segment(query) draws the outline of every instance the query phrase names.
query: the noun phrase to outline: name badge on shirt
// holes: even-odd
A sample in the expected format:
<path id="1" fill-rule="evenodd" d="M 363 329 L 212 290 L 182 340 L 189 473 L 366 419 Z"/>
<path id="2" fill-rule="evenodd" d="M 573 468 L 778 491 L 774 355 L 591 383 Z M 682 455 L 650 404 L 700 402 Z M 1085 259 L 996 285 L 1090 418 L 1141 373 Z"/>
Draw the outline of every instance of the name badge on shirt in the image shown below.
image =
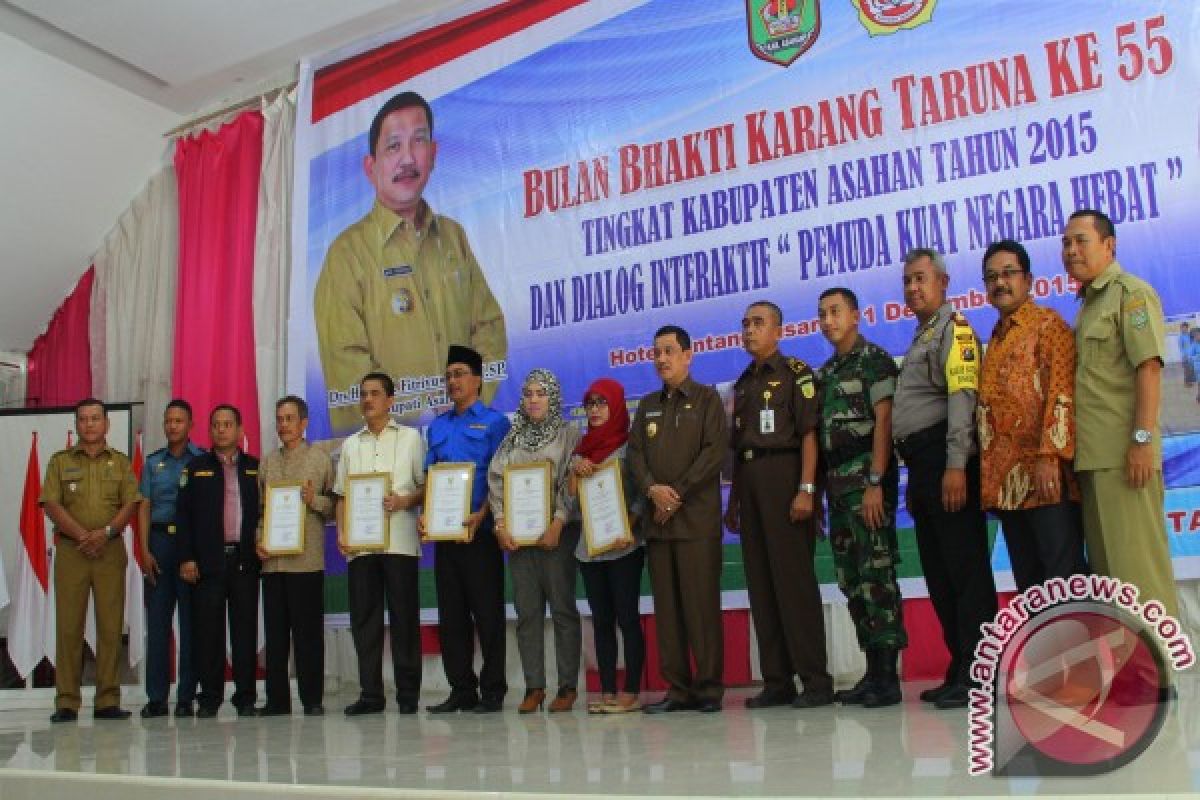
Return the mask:
<path id="1" fill-rule="evenodd" d="M 386 278 L 398 277 L 411 274 L 414 271 L 410 265 L 398 265 L 395 266 L 383 268 L 382 273 L 383 277 Z"/>
<path id="2" fill-rule="evenodd" d="M 645 414 L 647 418 L 661 417 L 663 412 L 660 410 L 658 411 L 649 411 Z"/>
<path id="3" fill-rule="evenodd" d="M 391 302 L 391 307 L 392 311 L 396 316 L 410 312 L 413 308 L 413 295 L 408 289 L 401 289 L 393 294 Z"/>
<path id="4" fill-rule="evenodd" d="M 487 426 L 484 424 L 470 424 L 468 427 L 475 430 L 486 430 Z"/>
<path id="5" fill-rule="evenodd" d="M 770 434 L 775 432 L 774 410 L 770 409 L 765 409 L 760 411 L 760 434 Z"/>

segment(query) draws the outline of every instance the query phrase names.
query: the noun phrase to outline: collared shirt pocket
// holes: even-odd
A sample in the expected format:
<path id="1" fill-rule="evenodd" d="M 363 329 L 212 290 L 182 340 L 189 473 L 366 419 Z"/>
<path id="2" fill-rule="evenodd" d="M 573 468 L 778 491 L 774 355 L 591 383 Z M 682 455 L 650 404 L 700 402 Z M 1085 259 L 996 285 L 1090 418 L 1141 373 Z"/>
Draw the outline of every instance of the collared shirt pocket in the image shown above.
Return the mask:
<path id="1" fill-rule="evenodd" d="M 1118 324 L 1114 313 L 1106 313 L 1089 322 L 1083 331 L 1083 356 L 1089 364 L 1101 367 L 1106 366 L 1117 356 L 1121 355 L 1121 347 L 1113 346 L 1117 339 L 1118 331 Z"/>

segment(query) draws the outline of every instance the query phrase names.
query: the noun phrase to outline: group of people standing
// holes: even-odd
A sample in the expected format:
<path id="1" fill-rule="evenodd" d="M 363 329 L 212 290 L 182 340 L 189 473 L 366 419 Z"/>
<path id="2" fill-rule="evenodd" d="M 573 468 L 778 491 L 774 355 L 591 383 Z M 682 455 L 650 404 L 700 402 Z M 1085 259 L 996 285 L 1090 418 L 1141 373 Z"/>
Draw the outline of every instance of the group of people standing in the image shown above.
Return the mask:
<path id="1" fill-rule="evenodd" d="M 192 410 L 184 400 L 171 401 L 162 420 L 168 446 L 149 455 L 139 488 L 125 456 L 107 446 L 105 406 L 90 398 L 75 408 L 79 444 L 51 458 L 42 500 L 55 526 L 59 670 L 55 722 L 77 717 L 84 613 L 89 592 L 95 592 L 98 630 L 96 718 L 121 719 L 117 673 L 125 558 L 120 531 L 138 513 L 149 593 L 146 718 L 168 714 L 171 618 L 179 607 L 180 647 L 176 716 L 214 717 L 224 700 L 227 623 L 235 688 L 231 700 L 239 715 L 291 714 L 288 661 L 292 653 L 303 713 L 323 714 L 324 525 L 336 519 L 339 545 L 348 560 L 348 594 L 360 689 L 346 715 L 379 713 L 386 705 L 382 668 L 386 608 L 397 711 L 416 713 L 421 683 L 418 577 L 426 470 L 438 463 L 472 463 L 475 471 L 466 542 L 437 541 L 434 556 L 441 653 L 451 694 L 428 712 L 500 712 L 508 689 L 505 672 L 504 568 L 507 554 L 524 686 L 519 712 L 570 711 L 577 701 L 582 639 L 574 585 L 581 572 L 593 621 L 602 695 L 587 707 L 593 713 L 720 711 L 724 687 L 720 585 L 723 525 L 739 534 L 764 686 L 746 706 L 894 705 L 902 700 L 897 657 L 907 644 L 896 572 L 900 458 L 909 469 L 905 504 L 914 521 L 922 570 L 951 658 L 944 682 L 920 696 L 940 709 L 967 705 L 972 654 L 983 624 L 997 612 L 985 512 L 1001 519 L 1018 589 L 1093 569 L 1128 581 L 1174 616 L 1177 604 L 1165 529 L 1158 412 L 1164 341 L 1161 305 L 1152 287 L 1119 267 L 1113 225 L 1102 213 L 1085 209 L 1072 215 L 1062 238 L 1063 261 L 1083 300 L 1073 332 L 1057 313 L 1033 301 L 1030 257 L 1017 241 L 997 241 L 984 254 L 981 277 L 999 317 L 986 356 L 966 318 L 946 300 L 950 278 L 940 253 L 918 248 L 904 258 L 904 300 L 918 323 L 902 366 L 861 335 L 858 298 L 846 287 L 827 288 L 817 300 L 820 329 L 835 351 L 818 370 L 780 352 L 784 314 L 774 302 L 752 302 L 742 320 L 743 345 L 752 360 L 733 385 L 732 432 L 718 391 L 691 378 L 692 346 L 687 330 L 668 324 L 655 333 L 652 357 L 662 387 L 641 398 L 631 422 L 623 387 L 612 379 L 595 380 L 582 395 L 586 432 L 565 420 L 559 380 L 545 368 L 526 375 L 512 420 L 482 402 L 483 359 L 468 346 L 449 346 L 444 377 L 449 408 L 421 433 L 394 420 L 395 383 L 386 373 L 370 372 L 358 384 L 363 428 L 345 439 L 337 465 L 304 438 L 309 413 L 304 399 L 288 395 L 275 405 L 280 448 L 259 460 L 243 451 L 239 409 L 220 404 L 209 415 L 211 450 L 191 444 Z M 867 660 L 867 671 L 855 686 L 835 693 L 827 665 L 822 601 L 814 565 L 825 507 L 837 578 Z M 604 554 L 591 555 L 580 532 L 579 483 L 612 458 L 619 462 L 632 535 Z M 505 468 L 533 462 L 551 464 L 553 515 L 537 541 L 519 543 L 505 524 Z M 347 475 L 388 472 L 392 489 L 381 501 L 391 527 L 387 552 L 350 552 L 345 533 Z M 283 481 L 302 484 L 306 531 L 304 553 L 274 556 L 262 547 L 261 505 L 266 486 Z M 640 696 L 646 649 L 639 610 L 643 566 L 648 564 L 665 698 L 642 706 Z M 256 708 L 257 604 L 262 591 L 266 647 L 266 704 Z M 545 668 L 544 625 L 549 609 L 557 668 L 551 685 Z M 720 473 L 731 447 L 734 467 L 724 515 Z"/>

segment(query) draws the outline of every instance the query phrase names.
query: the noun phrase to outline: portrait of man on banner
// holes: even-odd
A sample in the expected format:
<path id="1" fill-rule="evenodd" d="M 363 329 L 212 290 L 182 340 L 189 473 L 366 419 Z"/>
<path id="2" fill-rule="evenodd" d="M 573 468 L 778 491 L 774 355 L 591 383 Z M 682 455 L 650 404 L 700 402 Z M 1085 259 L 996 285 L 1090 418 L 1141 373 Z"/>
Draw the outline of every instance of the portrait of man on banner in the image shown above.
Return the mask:
<path id="1" fill-rule="evenodd" d="M 392 97 L 377 111 L 369 131 L 369 153 L 363 157 L 363 171 L 375 190 L 375 202 L 367 214 L 340 233 L 327 251 L 314 294 L 314 317 L 333 435 L 342 434 L 361 426 L 355 388 L 363 375 L 380 370 L 396 380 L 399 418 L 415 421 L 446 402 L 441 376 L 443 355 L 450 344 L 468 345 L 483 355 L 486 373 L 496 372 L 507 356 L 507 342 L 504 315 L 485 278 L 461 224 L 434 211 L 422 195 L 435 164 L 437 152 L 432 108 L 419 94 L 407 90 Z M 485 399 L 494 392 L 494 384 L 484 384 Z"/>

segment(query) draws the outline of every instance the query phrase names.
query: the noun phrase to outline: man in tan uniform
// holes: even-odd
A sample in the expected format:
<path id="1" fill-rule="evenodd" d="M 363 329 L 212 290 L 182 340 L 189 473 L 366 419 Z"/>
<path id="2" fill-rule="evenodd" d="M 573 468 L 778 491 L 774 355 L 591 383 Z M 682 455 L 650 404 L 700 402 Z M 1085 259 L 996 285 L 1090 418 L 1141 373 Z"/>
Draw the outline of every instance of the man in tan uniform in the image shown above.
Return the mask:
<path id="1" fill-rule="evenodd" d="M 653 513 L 646 521 L 647 557 L 654 601 L 662 678 L 670 685 L 666 698 L 643 708 L 648 713 L 694 710 L 720 712 L 723 693 L 723 636 L 720 596 L 722 545 L 720 471 L 727 439 L 725 413 L 717 390 L 694 381 L 688 372 L 693 354 L 690 336 L 681 327 L 670 325 L 657 330 L 654 340 L 655 369 L 663 382 L 662 390 L 649 393 L 641 399 L 630 431 L 627 455 L 633 481 L 653 504 Z"/>
<path id="2" fill-rule="evenodd" d="M 56 630 L 56 707 L 51 722 L 75 722 L 79 711 L 85 618 L 90 594 L 94 600 L 97 633 L 95 719 L 128 719 L 130 712 L 120 708 L 119 662 L 121 650 L 127 557 L 122 535 L 141 497 L 127 456 L 109 447 L 105 438 L 109 429 L 107 410 L 100 401 L 88 397 L 75 406 L 76 430 L 80 442 L 75 447 L 54 453 L 48 465 L 41 501 L 55 528 L 56 553 L 54 563 Z"/>
<path id="3" fill-rule="evenodd" d="M 1062 239 L 1062 258 L 1067 273 L 1081 284 L 1082 305 L 1076 319 L 1076 443 L 1075 466 L 1080 482 L 1088 560 L 1098 573 L 1114 576 L 1139 587 L 1142 602 L 1159 600 L 1168 614 L 1178 616 L 1178 602 L 1165 527 L 1161 440 L 1158 422 L 1164 349 L 1164 320 L 1159 297 L 1149 283 L 1122 270 L 1115 258 L 1116 240 L 1113 222 L 1101 212 L 1085 209 L 1072 213 Z"/>
<path id="4" fill-rule="evenodd" d="M 435 163 L 437 145 L 433 138 L 433 114 L 425 100 L 412 91 L 393 96 L 374 117 L 369 133 L 370 154 L 364 158 L 364 171 L 377 192 L 372 211 L 341 233 L 329 248 L 315 292 L 315 323 L 327 395 L 341 398 L 330 401 L 330 418 L 334 434 L 345 434 L 362 427 L 356 393 L 362 375 L 383 371 L 396 380 L 402 420 L 415 420 L 444 394 L 441 383 L 442 357 L 450 343 L 467 344 L 483 356 L 485 381 L 503 379 L 507 345 L 504 315 L 490 289 L 460 224 L 433 211 L 421 196 Z M 428 379 L 412 391 L 405 391 L 405 378 Z M 494 393 L 495 382 L 485 382 L 483 396 L 486 403 Z"/>

